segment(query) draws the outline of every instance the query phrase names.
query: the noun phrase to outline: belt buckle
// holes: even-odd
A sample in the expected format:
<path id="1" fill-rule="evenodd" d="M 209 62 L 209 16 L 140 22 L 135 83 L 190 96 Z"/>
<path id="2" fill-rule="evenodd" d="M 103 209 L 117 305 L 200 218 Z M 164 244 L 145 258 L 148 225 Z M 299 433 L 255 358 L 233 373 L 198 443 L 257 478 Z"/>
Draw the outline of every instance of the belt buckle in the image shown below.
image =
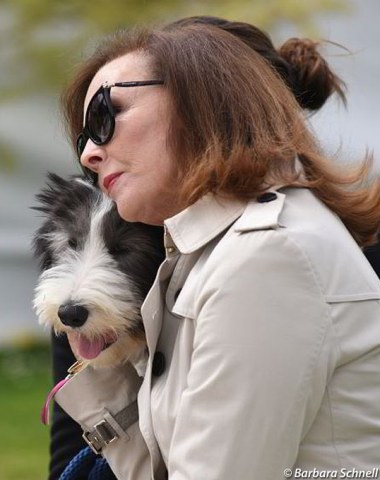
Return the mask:
<path id="1" fill-rule="evenodd" d="M 119 437 L 115 430 L 113 428 L 106 420 L 103 420 L 94 426 L 94 430 L 91 432 L 84 432 L 82 436 L 85 441 L 95 454 L 99 455 L 104 447 L 116 441 Z"/>

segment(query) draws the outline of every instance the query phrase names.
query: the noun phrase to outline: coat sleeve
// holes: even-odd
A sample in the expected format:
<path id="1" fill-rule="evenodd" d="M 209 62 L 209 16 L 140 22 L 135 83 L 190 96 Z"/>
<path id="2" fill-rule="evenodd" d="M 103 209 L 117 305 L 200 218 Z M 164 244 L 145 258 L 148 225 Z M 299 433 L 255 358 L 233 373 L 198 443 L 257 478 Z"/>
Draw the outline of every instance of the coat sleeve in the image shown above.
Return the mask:
<path id="1" fill-rule="evenodd" d="M 125 480 L 150 479 L 151 465 L 149 453 L 140 431 L 138 422 L 133 423 L 126 431 L 118 422 L 116 414 L 136 401 L 138 391 L 141 384 L 141 379 L 131 364 L 127 363 L 108 369 L 101 369 L 95 370 L 88 366 L 71 378 L 56 394 L 56 401 L 82 428 L 86 432 L 94 432 L 96 425 L 105 421 L 107 425 L 112 427 L 112 431 L 116 434 L 116 439 L 102 449 L 102 455 L 106 459 L 116 478 Z"/>
<path id="2" fill-rule="evenodd" d="M 331 324 L 329 305 L 325 302 L 322 289 L 312 265 L 301 249 L 278 230 L 245 233 L 226 241 L 221 249 L 217 247 L 208 259 L 199 283 L 195 312 L 195 333 L 191 366 L 177 417 L 168 460 L 169 480 L 192 480 L 203 478 L 210 480 L 252 479 L 269 480 L 283 480 L 285 468 L 291 468 L 296 461 L 299 447 L 318 410 L 336 359 L 335 342 Z"/>

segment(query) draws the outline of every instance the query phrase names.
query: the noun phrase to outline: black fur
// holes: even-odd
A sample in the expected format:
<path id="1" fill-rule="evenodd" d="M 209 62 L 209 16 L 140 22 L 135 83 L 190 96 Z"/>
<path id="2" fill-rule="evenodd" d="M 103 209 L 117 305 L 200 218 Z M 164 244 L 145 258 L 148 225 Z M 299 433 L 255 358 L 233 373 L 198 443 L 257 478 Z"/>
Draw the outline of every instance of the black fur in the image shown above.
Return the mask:
<path id="1" fill-rule="evenodd" d="M 39 261 L 41 270 L 50 269 L 59 259 L 59 254 L 52 247 L 48 234 L 64 233 L 67 238 L 67 249 L 81 250 L 89 231 L 91 214 L 92 210 L 102 202 L 103 194 L 100 190 L 89 183 L 86 177 L 72 176 L 66 180 L 51 172 L 48 176 L 47 186 L 36 197 L 39 202 L 37 206 L 31 207 L 43 214 L 44 221 L 37 231 L 33 240 L 33 248 L 35 256 Z M 164 258 L 163 233 L 163 228 L 139 223 L 132 223 L 124 221 L 118 214 L 115 203 L 102 220 L 102 237 L 108 251 L 117 264 L 120 271 L 124 273 L 131 279 L 142 302 L 153 283 L 158 268 Z"/>

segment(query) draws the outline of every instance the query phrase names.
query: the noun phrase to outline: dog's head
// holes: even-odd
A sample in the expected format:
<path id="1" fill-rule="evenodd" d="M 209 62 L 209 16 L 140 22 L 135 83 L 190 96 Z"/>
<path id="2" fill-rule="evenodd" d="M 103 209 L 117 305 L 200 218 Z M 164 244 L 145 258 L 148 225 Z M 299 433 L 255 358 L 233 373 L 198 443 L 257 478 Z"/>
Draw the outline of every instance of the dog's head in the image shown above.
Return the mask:
<path id="1" fill-rule="evenodd" d="M 40 259 L 41 273 L 35 292 L 34 304 L 40 323 L 52 327 L 56 333 L 64 332 L 68 335 L 76 353 L 80 358 L 90 361 L 95 368 L 115 365 L 127 360 L 138 361 L 145 349 L 145 337 L 140 312 L 141 305 L 154 280 L 158 268 L 164 257 L 162 228 L 124 221 L 119 216 L 114 203 L 83 177 L 72 177 L 67 180 L 50 173 L 47 186 L 37 197 L 39 205 L 33 208 L 43 213 L 45 220 L 36 233 L 33 242 L 35 256 Z"/>

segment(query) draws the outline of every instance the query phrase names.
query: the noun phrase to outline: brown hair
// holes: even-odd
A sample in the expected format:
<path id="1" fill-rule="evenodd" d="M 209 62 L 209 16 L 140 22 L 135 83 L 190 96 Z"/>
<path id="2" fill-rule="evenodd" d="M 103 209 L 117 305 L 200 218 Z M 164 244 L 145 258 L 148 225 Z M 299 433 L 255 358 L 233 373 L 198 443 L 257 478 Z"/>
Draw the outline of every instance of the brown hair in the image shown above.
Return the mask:
<path id="1" fill-rule="evenodd" d="M 322 155 L 304 120 L 302 108 L 313 110 L 320 108 L 331 94 L 337 92 L 344 100 L 343 83 L 332 72 L 317 51 L 317 46 L 314 42 L 291 39 L 277 52 L 268 36 L 251 25 L 207 17 L 195 17 L 173 23 L 161 29 L 121 31 L 106 40 L 81 67 L 62 96 L 62 103 L 69 134 L 73 142 L 82 128 L 84 98 L 93 77 L 100 68 L 110 61 L 132 51 L 141 51 L 149 55 L 153 77 L 162 79 L 173 100 L 172 118 L 168 141 L 177 163 L 179 179 L 182 185 L 181 202 L 188 206 L 208 192 L 240 199 L 255 198 L 270 187 L 292 185 L 309 187 L 333 211 L 337 213 L 360 245 L 366 245 L 374 242 L 380 219 L 380 179 L 374 180 L 370 186 L 367 181 L 371 164 L 369 156 L 357 167 L 343 173 Z M 297 169 L 296 157 L 303 166 L 302 176 Z"/>

